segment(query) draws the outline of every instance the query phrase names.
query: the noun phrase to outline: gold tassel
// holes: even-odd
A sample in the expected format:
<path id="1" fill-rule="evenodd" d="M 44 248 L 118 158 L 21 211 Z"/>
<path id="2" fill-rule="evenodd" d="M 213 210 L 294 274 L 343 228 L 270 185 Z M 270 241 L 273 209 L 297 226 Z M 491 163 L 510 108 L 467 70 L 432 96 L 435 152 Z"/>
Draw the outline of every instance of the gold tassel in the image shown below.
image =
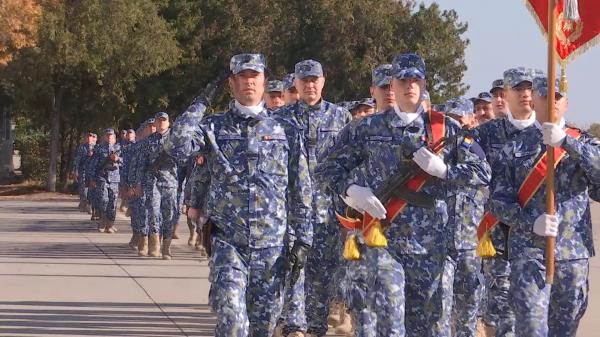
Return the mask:
<path id="1" fill-rule="evenodd" d="M 357 238 L 355 234 L 350 234 L 352 235 L 348 236 L 344 245 L 343 256 L 346 260 L 359 260 L 360 258 L 360 252 L 359 247 L 357 242 Z"/>
<path id="2" fill-rule="evenodd" d="M 370 247 L 387 247 L 387 240 L 383 232 L 380 221 L 378 221 L 369 229 L 368 233 L 364 233 L 365 237 L 365 244 Z"/>
<path id="3" fill-rule="evenodd" d="M 561 71 L 559 87 L 560 92 L 567 93 L 568 89 L 568 85 L 566 73 L 566 62 L 562 61 L 560 64 Z"/>
<path id="4" fill-rule="evenodd" d="M 496 255 L 496 251 L 494 246 L 493 245 L 490 234 L 489 230 L 488 230 L 479 241 L 476 250 L 477 255 L 484 258 L 494 257 Z"/>

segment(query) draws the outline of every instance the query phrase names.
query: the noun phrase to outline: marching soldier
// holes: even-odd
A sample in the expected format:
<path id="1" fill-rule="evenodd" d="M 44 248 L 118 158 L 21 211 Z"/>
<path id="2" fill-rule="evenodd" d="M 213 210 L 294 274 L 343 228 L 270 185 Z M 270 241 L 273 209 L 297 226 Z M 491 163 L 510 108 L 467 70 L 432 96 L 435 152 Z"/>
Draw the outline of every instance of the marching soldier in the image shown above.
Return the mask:
<path id="1" fill-rule="evenodd" d="M 98 232 L 115 233 L 117 230 L 114 225 L 116 214 L 118 191 L 118 187 L 120 180 L 120 175 L 119 171 L 122 164 L 121 151 L 120 145 L 116 143 L 116 135 L 113 129 L 105 129 L 105 141 L 95 151 L 91 161 L 92 170 L 90 173 L 90 187 L 96 188 L 100 198 L 100 214 L 101 218 L 98 227 Z"/>
<path id="2" fill-rule="evenodd" d="M 476 230 L 484 212 L 484 205 L 490 193 L 486 186 L 456 186 L 449 190 L 448 201 L 448 213 L 447 240 L 446 244 L 447 250 L 443 282 L 444 286 L 444 323 L 449 331 L 453 331 L 455 336 L 476 337 L 476 331 L 478 310 L 484 282 L 481 272 L 481 258 L 476 254 L 477 240 Z M 473 103 L 469 100 L 461 98 L 455 98 L 448 101 L 444 110 L 448 116 L 459 122 L 464 129 L 470 129 L 475 119 L 473 115 Z M 485 160 L 485 154 L 482 149 L 477 143 L 473 143 L 470 148 L 481 160 Z"/>
<path id="3" fill-rule="evenodd" d="M 559 119 L 558 123 L 546 123 L 543 100 L 547 93 L 547 81 L 543 78 L 536 78 L 536 72 L 523 68 L 513 68 L 504 72 L 505 96 L 510 112 L 505 119 L 494 120 L 488 128 L 489 143 L 504 144 L 494 157 L 488 159 L 494 169 L 490 211 L 497 220 L 509 226 L 510 296 L 516 317 L 515 336 L 575 336 L 579 322 L 587 306 L 589 259 L 594 254 L 589 207 L 588 189 L 600 183 L 600 142 L 592 136 L 566 125 L 563 116 L 566 109 L 566 96 L 559 92 L 553 109 Z M 546 214 L 545 175 L 546 145 L 554 146 L 558 164 L 555 169 L 556 199 L 556 215 Z M 556 237 L 555 258 L 556 273 L 553 285 L 546 284 L 544 250 L 546 236 Z M 535 86 L 532 96 L 532 82 Z"/>
<path id="4" fill-rule="evenodd" d="M 77 178 L 80 202 L 78 207 L 81 212 L 88 212 L 90 208 L 88 201 L 88 188 L 86 185 L 86 169 L 87 163 L 93 155 L 97 137 L 94 133 L 88 132 L 84 143 L 78 146 L 75 156 L 73 168 L 74 174 Z"/>
<path id="5" fill-rule="evenodd" d="M 335 219 L 335 213 L 332 194 L 314 184 L 312 202 L 313 213 L 312 226 L 314 230 L 314 243 L 308 255 L 305 282 L 301 279 L 297 285 L 298 289 L 294 290 L 297 298 L 305 298 L 305 308 L 308 333 L 317 336 L 324 336 L 328 330 L 327 320 L 329 312 L 329 305 L 335 290 L 332 281 L 332 275 L 341 262 L 339 234 L 338 224 Z M 293 120 L 301 135 L 302 145 L 307 149 L 310 172 L 310 177 L 314 180 L 314 171 L 327 149 L 333 145 L 338 133 L 351 119 L 349 112 L 345 109 L 322 99 L 322 93 L 325 83 L 325 79 L 322 66 L 319 62 L 312 60 L 299 61 L 295 66 L 294 84 L 299 93 L 300 100 L 277 111 L 282 117 L 289 117 Z M 285 335 L 292 332 L 303 331 L 302 303 L 298 303 L 295 309 L 287 310 L 287 325 L 283 331 Z M 290 240 L 294 241 L 294 235 L 290 234 Z M 292 314 L 296 318 L 289 318 Z"/>
<path id="6" fill-rule="evenodd" d="M 398 106 L 381 114 L 375 114 L 345 128 L 317 171 L 318 182 L 327 186 L 335 193 L 341 195 L 350 206 L 367 214 L 374 219 L 387 219 L 387 241 L 380 237 L 372 241 L 372 245 L 386 246 L 387 257 L 381 257 L 381 286 L 387 288 L 387 297 L 380 303 L 391 308 L 381 308 L 395 315 L 386 320 L 389 326 L 381 326 L 382 336 L 439 336 L 449 332 L 442 330 L 442 290 L 441 283 L 444 264 L 445 249 L 444 240 L 447 221 L 447 197 L 449 189 L 465 185 L 480 186 L 489 183 L 490 168 L 473 149 L 473 138 L 459 136 L 460 125 L 439 113 L 423 111 L 421 94 L 425 88 L 425 63 L 417 54 L 402 54 L 393 61 L 394 68 L 392 84 Z M 407 204 L 403 199 L 391 199 L 393 204 L 386 204 L 390 209 L 390 214 L 374 192 L 390 177 L 400 170 L 405 170 L 414 163 L 430 176 L 412 177 L 426 184 L 419 190 L 432 199 L 432 209 Z M 365 186 L 356 185 L 351 179 L 351 171 L 364 164 Z M 437 147 L 428 149 L 428 144 L 444 144 L 439 156 Z M 376 227 L 365 228 L 376 231 L 383 226 L 376 221 L 371 223 Z M 439 143 L 443 138 L 450 138 L 445 143 Z"/>
<path id="7" fill-rule="evenodd" d="M 217 316 L 216 336 L 272 336 L 281 310 L 284 281 L 295 284 L 305 263 L 305 256 L 312 242 L 311 214 L 311 184 L 308 166 L 298 131 L 285 118 L 269 116 L 262 100 L 265 86 L 265 60 L 262 54 L 239 54 L 231 58 L 229 84 L 235 99 L 229 110 L 202 119 L 206 106 L 202 99 L 198 99 L 174 123 L 167 149 L 179 162 L 185 162 L 190 155 L 202 154 L 206 161 L 211 183 L 203 185 L 207 194 L 206 212 L 212 224 L 212 254 L 210 260 L 210 303 Z M 297 239 L 289 251 L 284 248 L 285 233 L 293 228 Z"/>
<path id="8" fill-rule="evenodd" d="M 508 112 L 508 108 L 506 103 L 504 99 L 504 92 L 505 92 L 503 79 L 497 79 L 492 82 L 492 87 L 489 92 L 492 96 L 492 105 L 493 111 L 495 118 L 506 117 Z"/>
<path id="9" fill-rule="evenodd" d="M 284 91 L 284 101 L 285 105 L 293 104 L 297 102 L 299 99 L 299 95 L 298 91 L 295 86 L 294 81 L 294 73 L 290 73 L 285 76 L 283 83 L 284 83 L 283 87 Z"/>

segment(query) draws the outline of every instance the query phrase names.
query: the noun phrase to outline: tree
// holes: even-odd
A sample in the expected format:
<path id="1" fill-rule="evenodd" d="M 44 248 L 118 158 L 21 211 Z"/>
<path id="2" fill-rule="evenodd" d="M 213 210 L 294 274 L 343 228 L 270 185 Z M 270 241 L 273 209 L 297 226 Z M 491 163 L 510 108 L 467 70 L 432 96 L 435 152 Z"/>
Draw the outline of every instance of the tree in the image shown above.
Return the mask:
<path id="1" fill-rule="evenodd" d="M 41 7 L 37 1 L 33 0 L 2 0 L 0 3 L 0 66 L 6 65 L 12 58 L 15 51 L 22 48 L 33 46 L 35 43 L 35 35 L 37 31 L 38 22 L 41 12 Z"/>
<path id="2" fill-rule="evenodd" d="M 592 123 L 588 129 L 587 132 L 600 139 L 600 124 L 598 123 Z"/>

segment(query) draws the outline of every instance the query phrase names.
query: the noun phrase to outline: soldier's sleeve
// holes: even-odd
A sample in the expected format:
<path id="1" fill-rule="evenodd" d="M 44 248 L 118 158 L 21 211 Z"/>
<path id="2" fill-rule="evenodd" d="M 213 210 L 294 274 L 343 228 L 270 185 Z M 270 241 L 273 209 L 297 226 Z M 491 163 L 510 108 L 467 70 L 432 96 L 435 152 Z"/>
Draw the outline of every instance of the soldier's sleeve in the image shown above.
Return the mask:
<path id="1" fill-rule="evenodd" d="M 351 172 L 362 163 L 363 159 L 366 155 L 364 150 L 360 127 L 363 123 L 349 123 L 340 132 L 334 145 L 329 149 L 322 162 L 317 166 L 315 175 L 317 183 L 322 184 L 336 194 L 344 195 L 349 185 L 356 183 Z"/>
<path id="2" fill-rule="evenodd" d="M 139 150 L 141 143 L 136 143 L 135 147 L 131 147 L 128 160 L 126 176 L 128 177 L 126 179 L 129 186 L 134 186 L 139 183 L 136 179 L 138 158 Z"/>
<path id="3" fill-rule="evenodd" d="M 600 141 L 596 138 L 584 132 L 579 139 L 577 139 L 569 135 L 567 135 L 562 147 L 566 150 L 569 155 L 569 159 L 577 160 L 584 171 L 591 184 L 596 185 L 600 185 Z"/>
<path id="4" fill-rule="evenodd" d="M 308 245 L 312 245 L 313 237 L 312 219 L 312 200 L 313 192 L 308 163 L 307 152 L 304 148 L 304 144 L 301 139 L 300 134 L 295 128 L 288 127 L 286 131 L 290 148 L 290 153 L 288 161 L 288 192 L 287 196 L 288 210 L 288 226 L 293 228 L 297 239 Z"/>
<path id="5" fill-rule="evenodd" d="M 80 169 L 79 167 L 82 156 L 82 147 L 80 144 L 76 149 L 74 158 L 73 163 L 73 171 L 76 173 L 78 173 Z"/>
<path id="6" fill-rule="evenodd" d="M 192 104 L 187 109 L 184 113 L 177 117 L 171 129 L 170 135 L 164 144 L 165 151 L 176 160 L 178 164 L 185 165 L 189 157 L 194 153 L 200 152 L 200 150 L 204 145 L 204 133 L 200 127 L 200 123 L 205 113 L 207 107 L 202 99 L 196 98 Z"/>
<path id="7" fill-rule="evenodd" d="M 149 137 L 146 142 L 144 142 L 139 150 L 139 153 L 137 163 L 135 170 L 136 170 L 135 175 L 135 185 L 141 184 L 143 178 L 148 169 L 149 164 L 154 160 L 154 154 L 152 148 L 152 143 Z"/>
<path id="8" fill-rule="evenodd" d="M 489 184 L 491 179 L 491 168 L 489 164 L 486 160 L 486 156 L 482 148 L 471 134 L 460 132 L 460 127 L 453 121 L 447 118 L 446 123 L 447 128 L 451 136 L 456 136 L 455 140 L 444 149 L 444 153 L 445 161 L 448 167 L 447 177 L 447 181 L 455 185 L 460 186 L 470 185 L 471 186 L 485 186 Z"/>
<path id="9" fill-rule="evenodd" d="M 210 173 L 205 163 L 204 165 L 195 167 L 187 183 L 190 185 L 190 195 L 189 206 L 195 208 L 199 209 L 203 209 L 206 203 L 206 199 L 208 195 L 208 191 L 210 184 Z"/>
<path id="10" fill-rule="evenodd" d="M 97 180 L 98 174 L 103 162 L 102 154 L 102 150 L 101 148 L 97 148 L 94 152 L 90 160 L 90 167 L 89 165 L 90 170 L 89 175 L 90 173 L 90 181 L 93 181 Z"/>

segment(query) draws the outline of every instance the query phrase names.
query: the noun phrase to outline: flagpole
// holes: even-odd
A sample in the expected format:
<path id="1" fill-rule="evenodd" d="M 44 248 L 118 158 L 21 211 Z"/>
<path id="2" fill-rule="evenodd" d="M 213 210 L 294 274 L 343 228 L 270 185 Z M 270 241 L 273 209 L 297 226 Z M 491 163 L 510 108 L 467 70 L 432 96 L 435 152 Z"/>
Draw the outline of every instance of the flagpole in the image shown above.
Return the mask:
<path id="1" fill-rule="evenodd" d="M 555 14 L 556 0 L 548 0 L 548 75 L 547 114 L 549 123 L 556 123 L 556 117 L 554 112 L 555 100 L 556 56 L 555 50 L 556 38 L 556 19 Z M 555 172 L 554 168 L 555 164 L 554 149 L 551 145 L 547 145 L 547 155 L 548 161 L 547 168 L 546 201 L 546 213 L 554 215 L 556 211 L 555 206 Z M 555 267 L 555 248 L 556 238 L 548 236 L 546 239 L 545 256 L 546 272 L 546 284 L 553 284 Z"/>

